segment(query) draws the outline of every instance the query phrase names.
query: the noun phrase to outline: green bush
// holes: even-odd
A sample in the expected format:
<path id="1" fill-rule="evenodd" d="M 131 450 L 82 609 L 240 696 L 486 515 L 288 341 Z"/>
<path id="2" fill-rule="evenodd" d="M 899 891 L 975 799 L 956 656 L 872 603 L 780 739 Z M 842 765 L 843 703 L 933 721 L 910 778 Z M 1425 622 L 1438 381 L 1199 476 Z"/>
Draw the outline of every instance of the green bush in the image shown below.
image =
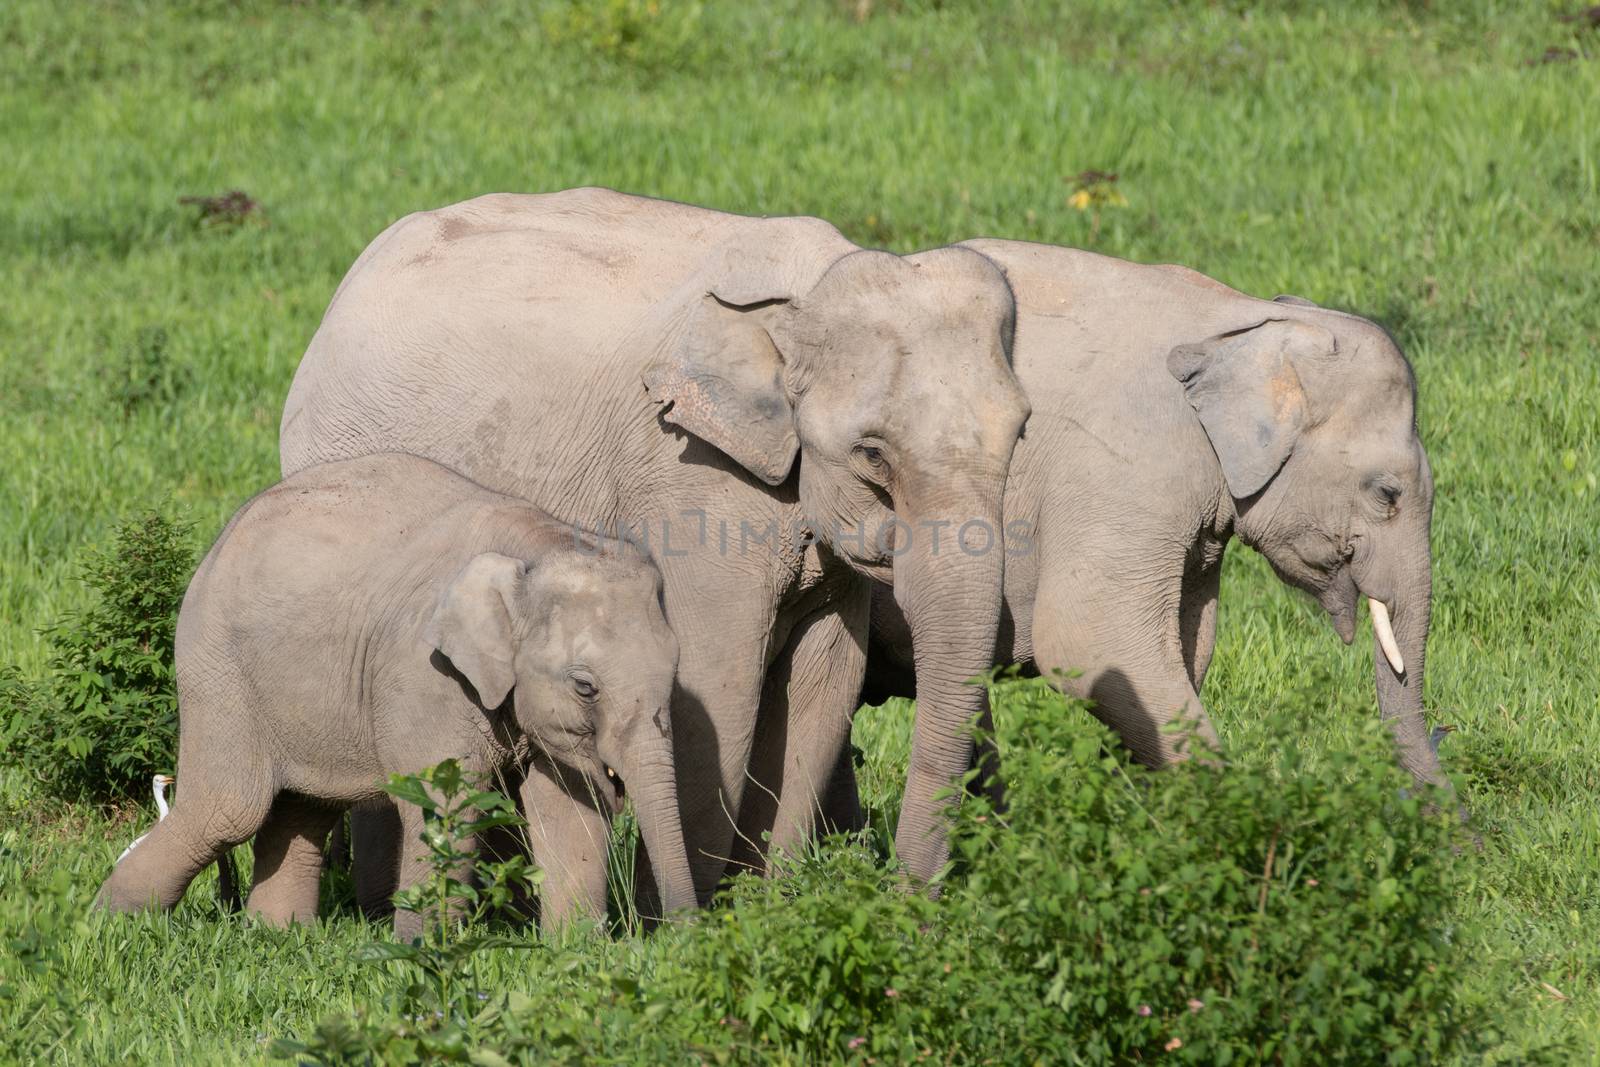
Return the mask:
<path id="1" fill-rule="evenodd" d="M 1215 759 L 1154 773 L 1130 764 L 1106 731 L 1062 707 L 1064 700 L 1040 680 L 1002 685 L 995 694 L 1012 807 L 1002 818 L 969 801 L 959 821 L 954 848 L 967 870 L 950 902 L 978 925 L 968 939 L 975 958 L 954 976 L 969 1011 L 965 1047 L 1009 1049 L 1006 1060 L 1111 1063 L 1155 1058 L 1201 1063 L 1428 1063 L 1460 1050 L 1468 1035 L 1448 917 L 1462 882 L 1454 849 L 1463 834 L 1452 816 L 1433 814 L 1396 765 L 1388 739 L 1374 728 L 1359 751 L 1334 752 L 1313 767 L 1293 743 L 1282 744 L 1265 766 L 1232 766 Z M 1297 724 L 1283 719 L 1276 734 L 1292 740 Z"/>
<path id="2" fill-rule="evenodd" d="M 893 1062 L 1113 1064 L 1158 1059 L 1197 1063 L 1429 1063 L 1473 1053 L 1495 1039 L 1459 993 L 1458 956 L 1448 915 L 1464 883 L 1459 826 L 1410 790 L 1385 737 L 1374 731 L 1357 750 L 1312 765 L 1289 743 L 1262 766 L 1196 762 L 1158 774 L 1134 767 L 1083 709 L 1037 680 L 995 685 L 994 700 L 1012 802 L 1003 815 L 980 799 L 964 798 L 956 814 L 955 865 L 937 902 L 905 892 L 865 838 L 834 839 L 805 856 L 780 858 L 778 878 L 738 877 L 712 911 L 660 932 L 670 942 L 643 973 L 617 974 L 593 952 L 544 951 L 519 975 L 522 992 L 498 994 L 460 1030 L 459 1055 L 478 1063 L 609 1062 Z M 326 1062 L 418 1062 L 369 1020 L 333 1019 L 310 1044 Z"/>
<path id="3" fill-rule="evenodd" d="M 490 1019 L 482 1005 L 474 958 L 494 948 L 529 948 L 527 941 L 488 933 L 483 929 L 491 913 L 507 904 L 519 886 L 530 888 L 541 880 L 521 855 L 491 864 L 463 843 L 491 829 L 526 825 L 511 800 L 464 772 L 457 760 L 448 759 L 415 775 L 392 774 L 384 790 L 422 810 L 428 877 L 394 895 L 396 909 L 416 913 L 422 921 L 422 934 L 404 945 L 388 939 L 371 942 L 358 951 L 357 958 L 367 963 L 395 963 L 411 979 L 393 1002 L 398 1019 L 329 1020 L 307 1041 L 279 1041 L 273 1055 L 286 1058 L 303 1057 L 318 1063 L 344 1063 L 347 1056 L 399 1063 L 449 1057 L 466 1047 L 464 1027 Z"/>
<path id="4" fill-rule="evenodd" d="M 26 682 L 14 673 L 0 684 L 0 714 L 4 714 L 4 742 L 14 761 L 53 795 L 67 799 L 104 802 L 127 797 L 144 797 L 151 775 L 174 767 L 178 723 L 174 676 L 174 638 L 177 611 L 195 564 L 190 524 L 150 510 L 126 520 L 115 530 L 110 547 L 89 551 L 80 577 L 96 596 L 87 610 L 63 616 L 40 633 L 51 648 L 43 677 Z"/>
<path id="5" fill-rule="evenodd" d="M 929 1041 L 939 1039 L 948 1007 L 940 990 L 949 939 L 959 940 L 964 916 L 925 897 L 903 892 L 895 875 L 881 866 L 866 841 L 841 837 L 808 856 L 779 859 L 780 876 L 768 880 L 745 874 L 736 880 L 717 913 L 704 917 L 673 958 L 674 966 L 661 985 L 671 985 L 671 1002 L 696 1005 L 690 1036 L 694 1046 L 721 1046 L 737 1059 L 761 1062 L 776 1054 L 819 1064 L 881 1056 L 894 1063 L 915 1060 Z"/>

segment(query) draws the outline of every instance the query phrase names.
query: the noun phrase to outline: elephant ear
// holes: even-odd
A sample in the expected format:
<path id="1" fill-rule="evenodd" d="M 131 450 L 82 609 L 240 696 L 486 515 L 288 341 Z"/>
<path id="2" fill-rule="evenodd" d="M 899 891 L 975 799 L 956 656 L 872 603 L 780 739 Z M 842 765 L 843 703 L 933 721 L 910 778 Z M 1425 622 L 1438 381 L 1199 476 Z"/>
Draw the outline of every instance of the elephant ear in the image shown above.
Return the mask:
<path id="1" fill-rule="evenodd" d="M 777 319 L 793 315 L 792 303 L 812 289 L 831 264 L 855 248 L 830 225 L 814 218 L 758 220 L 742 226 L 740 235 L 717 249 L 690 288 L 681 321 L 659 357 L 645 367 L 642 378 L 650 399 L 663 406 L 662 418 L 713 445 L 770 486 L 786 480 L 799 450 L 793 411 L 784 382 L 785 357 L 773 335 L 784 336 Z"/>
<path id="2" fill-rule="evenodd" d="M 491 710 L 502 706 L 515 683 L 512 615 L 516 589 L 526 572 L 526 563 L 497 553 L 483 553 L 470 560 L 445 587 L 425 630 L 425 641 L 447 658 L 453 667 L 472 685 L 483 708 Z"/>
<path id="3" fill-rule="evenodd" d="M 1168 354 L 1167 369 L 1181 384 L 1213 447 L 1232 496 L 1243 499 L 1259 493 L 1288 459 L 1307 420 L 1307 400 L 1295 361 L 1330 357 L 1338 351 L 1334 335 L 1322 327 L 1290 320 L 1270 319 L 1241 329 L 1226 332 L 1196 344 L 1179 345 Z"/>
<path id="4" fill-rule="evenodd" d="M 1319 308 L 1320 306 L 1308 299 L 1291 294 L 1279 294 L 1273 298 L 1273 302 L 1293 306 L 1312 308 Z"/>

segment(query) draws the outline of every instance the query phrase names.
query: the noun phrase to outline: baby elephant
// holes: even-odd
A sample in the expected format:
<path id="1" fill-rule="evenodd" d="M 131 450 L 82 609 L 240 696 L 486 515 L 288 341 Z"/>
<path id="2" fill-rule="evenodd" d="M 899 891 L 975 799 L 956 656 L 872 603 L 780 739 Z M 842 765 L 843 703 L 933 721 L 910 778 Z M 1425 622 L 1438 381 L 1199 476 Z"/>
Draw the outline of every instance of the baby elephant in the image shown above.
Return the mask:
<path id="1" fill-rule="evenodd" d="M 661 579 L 655 567 L 629 547 L 593 546 L 528 503 L 491 492 L 430 461 L 391 453 L 307 468 L 254 498 L 235 515 L 198 569 L 183 602 L 177 629 L 176 662 L 181 725 L 177 776 L 183 786 L 169 815 L 117 866 L 100 891 L 99 906 L 121 911 L 174 906 L 196 874 L 231 846 L 255 836 L 255 880 L 246 906 L 276 924 L 315 916 L 323 843 L 343 809 L 384 796 L 379 785 L 390 773 L 412 773 L 454 756 L 470 771 L 490 773 L 534 755 L 524 794 L 546 878 L 546 913 L 604 909 L 605 824 L 617 802 L 612 772 L 620 773 L 632 796 L 665 908 L 692 908 L 695 898 L 680 824 L 668 713 L 678 648 L 661 610 Z M 400 886 L 415 884 L 424 873 L 421 810 L 404 803 Z M 401 912 L 395 926 L 402 938 L 416 932 L 415 916 Z"/>

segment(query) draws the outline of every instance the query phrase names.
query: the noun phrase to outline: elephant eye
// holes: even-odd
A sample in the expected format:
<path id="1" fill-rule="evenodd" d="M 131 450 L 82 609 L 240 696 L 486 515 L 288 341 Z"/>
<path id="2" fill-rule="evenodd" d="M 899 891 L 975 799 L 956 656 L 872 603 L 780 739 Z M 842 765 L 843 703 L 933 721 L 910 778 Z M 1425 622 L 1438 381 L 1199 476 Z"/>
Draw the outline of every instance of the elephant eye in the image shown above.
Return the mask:
<path id="1" fill-rule="evenodd" d="M 598 687 L 593 677 L 584 672 L 575 672 L 569 676 L 572 686 L 579 697 L 585 700 L 592 700 L 598 695 Z"/>
<path id="2" fill-rule="evenodd" d="M 855 444 L 854 453 L 876 474 L 881 475 L 888 469 L 888 462 L 884 449 L 879 443 L 869 440 Z"/>
<path id="3" fill-rule="evenodd" d="M 1382 512 L 1385 518 L 1392 518 L 1397 514 L 1402 491 L 1399 486 L 1385 479 L 1374 479 L 1369 481 L 1367 487 L 1378 507 Z"/>

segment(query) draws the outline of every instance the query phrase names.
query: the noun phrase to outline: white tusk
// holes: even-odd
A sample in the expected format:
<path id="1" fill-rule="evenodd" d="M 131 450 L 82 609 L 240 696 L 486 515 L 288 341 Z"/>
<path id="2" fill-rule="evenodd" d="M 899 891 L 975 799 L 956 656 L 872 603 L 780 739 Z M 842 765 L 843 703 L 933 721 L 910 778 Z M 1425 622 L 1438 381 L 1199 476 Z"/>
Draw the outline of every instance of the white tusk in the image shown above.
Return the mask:
<path id="1" fill-rule="evenodd" d="M 1369 606 L 1373 625 L 1377 640 L 1395 675 L 1404 675 L 1404 663 L 1393 632 L 1387 607 L 1380 601 L 1375 598 L 1369 598 Z"/>

